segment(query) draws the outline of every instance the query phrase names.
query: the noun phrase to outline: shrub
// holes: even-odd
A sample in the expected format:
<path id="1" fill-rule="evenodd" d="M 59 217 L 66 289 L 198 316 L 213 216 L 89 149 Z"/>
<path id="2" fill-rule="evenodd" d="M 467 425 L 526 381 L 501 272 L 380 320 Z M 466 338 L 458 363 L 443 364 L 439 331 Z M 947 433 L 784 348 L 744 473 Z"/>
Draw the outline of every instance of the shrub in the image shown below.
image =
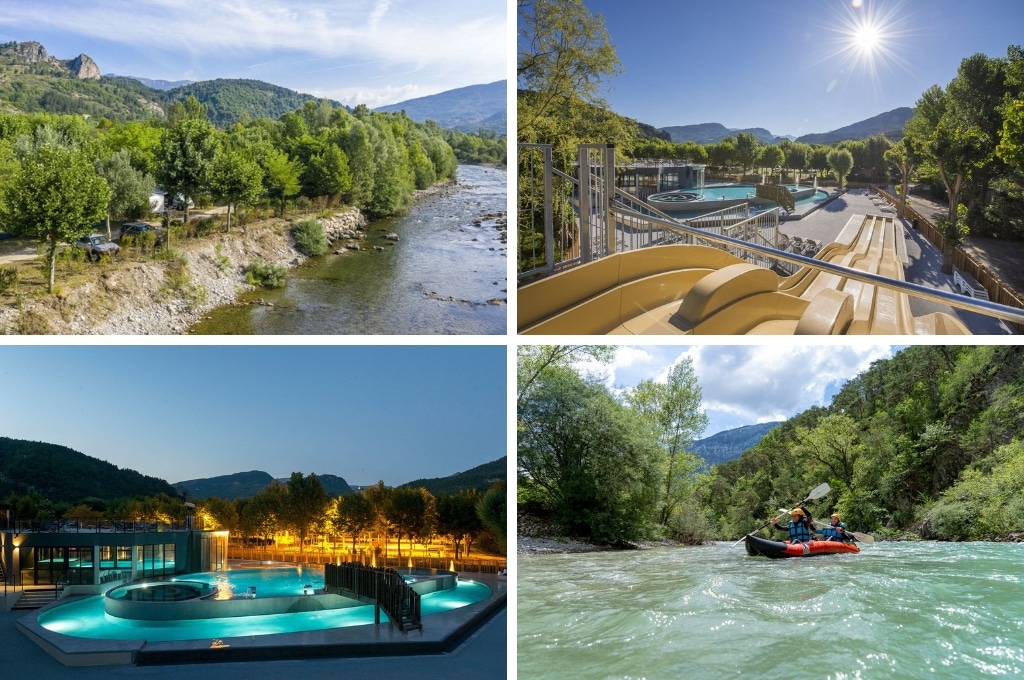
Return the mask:
<path id="1" fill-rule="evenodd" d="M 296 223 L 292 231 L 296 247 L 303 254 L 309 256 L 322 255 L 328 251 L 328 241 L 322 224 L 315 218 L 306 218 Z"/>
<path id="2" fill-rule="evenodd" d="M 269 289 L 279 288 L 284 286 L 286 281 L 286 270 L 284 266 L 279 264 L 266 262 L 260 258 L 258 258 L 249 264 L 245 271 L 247 280 L 251 285 L 258 286 Z"/>
<path id="3" fill-rule="evenodd" d="M 17 286 L 19 279 L 18 269 L 12 266 L 0 269 L 0 293 L 3 293 Z"/>

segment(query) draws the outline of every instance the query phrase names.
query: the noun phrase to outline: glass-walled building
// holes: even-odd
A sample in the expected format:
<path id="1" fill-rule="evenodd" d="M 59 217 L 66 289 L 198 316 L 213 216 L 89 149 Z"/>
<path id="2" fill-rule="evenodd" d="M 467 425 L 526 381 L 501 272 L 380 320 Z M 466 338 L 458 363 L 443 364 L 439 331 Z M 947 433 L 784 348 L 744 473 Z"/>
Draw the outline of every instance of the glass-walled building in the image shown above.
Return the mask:
<path id="1" fill-rule="evenodd" d="M 0 535 L 0 567 L 9 585 L 35 586 L 40 585 L 99 586 L 136 579 L 162 577 L 204 571 L 218 571 L 226 568 L 228 531 L 203 531 L 169 527 L 162 531 L 149 524 L 141 529 L 97 525 L 86 529 L 76 526 L 70 531 L 37 531 L 24 527 L 2 531 Z"/>

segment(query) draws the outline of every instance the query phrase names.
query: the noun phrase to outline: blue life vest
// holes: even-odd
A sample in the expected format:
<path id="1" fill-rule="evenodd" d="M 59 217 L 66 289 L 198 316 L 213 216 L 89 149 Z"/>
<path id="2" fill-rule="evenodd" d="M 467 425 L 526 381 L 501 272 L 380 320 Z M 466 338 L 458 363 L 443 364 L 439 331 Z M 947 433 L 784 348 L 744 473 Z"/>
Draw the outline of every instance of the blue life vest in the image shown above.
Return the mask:
<path id="1" fill-rule="evenodd" d="M 791 520 L 788 527 L 789 537 L 790 542 L 807 542 L 811 540 L 810 530 L 805 522 L 796 523 Z"/>
<path id="2" fill-rule="evenodd" d="M 836 526 L 832 526 L 831 524 L 821 529 L 821 532 L 824 540 L 844 541 L 844 536 L 838 532 L 838 528 L 846 529 L 845 524 L 841 522 Z"/>

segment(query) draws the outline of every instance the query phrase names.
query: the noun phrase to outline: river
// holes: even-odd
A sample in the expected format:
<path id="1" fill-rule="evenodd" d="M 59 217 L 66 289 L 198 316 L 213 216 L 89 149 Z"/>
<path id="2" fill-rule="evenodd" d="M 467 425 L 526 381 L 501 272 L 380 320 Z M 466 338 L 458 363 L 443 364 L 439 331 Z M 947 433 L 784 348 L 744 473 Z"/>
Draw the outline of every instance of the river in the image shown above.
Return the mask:
<path id="1" fill-rule="evenodd" d="M 725 543 L 699 547 L 542 556 L 519 555 L 517 590 L 519 678 L 717 678 L 742 674 L 757 678 L 960 678 L 1024 674 L 1024 544 L 992 543 L 881 542 L 862 547 L 861 554 L 775 560 L 747 556 L 743 547 Z"/>
<path id="2" fill-rule="evenodd" d="M 458 166 L 456 188 L 419 198 L 405 215 L 371 223 L 361 251 L 313 258 L 289 272 L 287 285 L 283 289 L 243 294 L 239 304 L 218 308 L 189 331 L 200 334 L 505 334 L 507 309 L 507 246 L 504 241 L 507 186 L 507 172 L 502 168 L 483 166 Z M 396 244 L 383 237 L 392 231 L 401 239 Z"/>

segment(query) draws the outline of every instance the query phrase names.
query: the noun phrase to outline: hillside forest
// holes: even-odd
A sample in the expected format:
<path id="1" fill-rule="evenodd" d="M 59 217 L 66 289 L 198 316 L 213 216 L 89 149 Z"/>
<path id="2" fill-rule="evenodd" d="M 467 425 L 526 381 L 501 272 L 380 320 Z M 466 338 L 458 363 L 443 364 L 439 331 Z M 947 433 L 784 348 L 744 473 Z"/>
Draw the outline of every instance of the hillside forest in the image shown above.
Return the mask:
<path id="1" fill-rule="evenodd" d="M 382 482 L 357 492 L 331 495 L 318 475 L 295 472 L 285 481 L 273 479 L 254 494 L 229 500 L 218 496 L 191 499 L 199 526 L 209 530 L 228 530 L 235 540 L 270 545 L 279 533 L 287 531 L 296 537 L 300 552 L 317 539 L 329 538 L 339 543 L 377 537 L 385 547 L 389 538 L 403 542 L 449 541 L 456 555 L 467 554 L 474 542 L 485 551 L 504 554 L 506 547 L 506 485 L 503 479 L 480 491 L 476 472 L 464 479 L 469 486 L 459 487 L 455 480 L 462 476 L 421 482 L 442 482 L 447 490 L 436 494 L 415 483 L 389 488 Z M 27 523 L 66 520 L 85 524 L 104 521 L 134 521 L 184 524 L 186 513 L 185 499 L 167 482 L 107 463 L 62 446 L 0 437 L 0 522 Z M 497 462 L 475 469 L 495 470 Z"/>
<path id="2" fill-rule="evenodd" d="M 611 545 L 665 538 L 692 543 L 740 538 L 800 499 L 822 482 L 828 482 L 833 492 L 808 506 L 817 518 L 839 511 L 850 530 L 874 533 L 877 537 L 946 540 L 999 540 L 1024 529 L 1024 348 L 1017 346 L 911 346 L 844 383 L 827 406 L 809 408 L 775 428 L 738 459 L 709 467 L 688 448 L 704 427 L 700 387 L 687 358 L 674 365 L 665 384 L 646 380 L 618 395 L 580 369 L 586 362 L 609 361 L 615 349 L 595 346 L 520 347 L 518 361 L 518 502 L 522 512 L 547 517 L 569 535 Z"/>
<path id="3" fill-rule="evenodd" d="M 709 166 L 709 178 L 760 180 L 762 173 L 789 176 L 808 172 L 843 186 L 847 180 L 906 186 L 915 181 L 933 198 L 946 202 L 950 207 L 945 223 L 938 226 L 946 238 L 960 244 L 969 234 L 1024 240 L 1024 51 L 1019 45 L 1008 46 L 1005 57 L 990 57 L 980 53 L 963 58 L 954 78 L 944 86 L 935 84 L 920 95 L 902 131 L 827 144 L 808 144 L 785 139 L 776 144 L 762 144 L 752 133 L 742 132 L 714 144 L 672 143 L 667 133 L 612 112 L 602 96 L 623 68 L 600 15 L 594 15 L 577 0 L 540 0 L 519 5 L 520 43 L 518 58 L 518 142 L 553 144 L 555 162 L 561 171 L 571 173 L 579 143 L 614 143 L 618 160 L 687 160 Z M 530 182 L 522 179 L 519 186 L 530 186 Z"/>

